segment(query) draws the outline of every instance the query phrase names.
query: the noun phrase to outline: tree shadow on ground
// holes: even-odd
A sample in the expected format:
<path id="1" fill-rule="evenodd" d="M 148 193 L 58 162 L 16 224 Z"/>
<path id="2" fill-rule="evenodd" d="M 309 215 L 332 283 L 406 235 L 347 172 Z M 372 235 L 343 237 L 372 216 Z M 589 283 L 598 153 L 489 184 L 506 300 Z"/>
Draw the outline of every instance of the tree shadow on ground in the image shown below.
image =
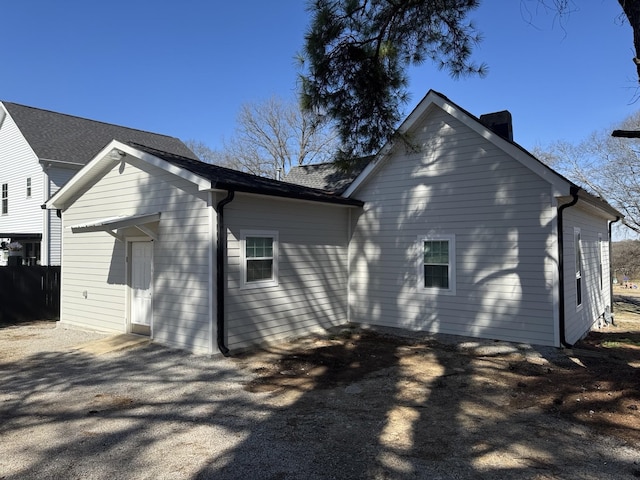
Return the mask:
<path id="1" fill-rule="evenodd" d="M 470 478 L 619 478 L 634 472 L 624 445 L 610 439 L 602 443 L 586 423 L 572 422 L 570 417 L 544 411 L 536 401 L 537 390 L 559 366 L 524 361 L 521 347 L 501 342 L 442 343 L 438 337 L 420 335 L 400 336 L 372 330 L 345 327 L 326 337 L 309 337 L 229 359 L 199 357 L 153 345 L 121 353 L 98 356 L 77 352 L 47 352 L 0 364 L 0 467 L 5 479 L 30 478 L 152 478 L 251 479 Z"/>

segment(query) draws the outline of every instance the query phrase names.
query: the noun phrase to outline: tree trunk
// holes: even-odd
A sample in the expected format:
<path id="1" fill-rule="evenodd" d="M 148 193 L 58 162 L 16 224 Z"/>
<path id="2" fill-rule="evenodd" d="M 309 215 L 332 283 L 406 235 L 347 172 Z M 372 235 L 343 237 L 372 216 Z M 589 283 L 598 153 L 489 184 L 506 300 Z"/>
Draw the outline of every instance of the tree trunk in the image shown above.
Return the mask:
<path id="1" fill-rule="evenodd" d="M 636 65 L 638 76 L 638 80 L 640 83 L 640 3 L 636 0 L 618 0 L 633 30 L 633 39 L 636 55 L 633 60 Z"/>

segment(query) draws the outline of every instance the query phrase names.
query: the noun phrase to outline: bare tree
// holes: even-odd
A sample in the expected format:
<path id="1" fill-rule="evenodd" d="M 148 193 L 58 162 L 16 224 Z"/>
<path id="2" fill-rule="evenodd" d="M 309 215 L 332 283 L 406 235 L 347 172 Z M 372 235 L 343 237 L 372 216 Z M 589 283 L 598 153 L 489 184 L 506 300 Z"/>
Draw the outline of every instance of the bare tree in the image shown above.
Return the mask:
<path id="1" fill-rule="evenodd" d="M 277 97 L 272 97 L 265 102 L 252 104 L 243 104 L 237 118 L 237 126 L 233 137 L 225 142 L 221 156 L 223 164 L 239 170 L 266 177 L 275 178 L 286 172 L 293 166 L 331 161 L 337 148 L 337 136 L 323 121 L 320 116 L 302 112 L 295 102 L 287 102 Z"/>
<path id="2" fill-rule="evenodd" d="M 208 163 L 219 165 L 223 165 L 224 161 L 222 153 L 212 149 L 207 145 L 204 142 L 192 139 L 189 139 L 184 142 L 187 147 L 202 161 Z"/>
<path id="3" fill-rule="evenodd" d="M 561 141 L 555 143 L 543 149 L 538 147 L 533 152 L 538 158 L 592 193 L 603 198 L 625 215 L 624 224 L 636 233 L 640 233 L 640 139 L 611 137 L 611 128 L 593 133 L 582 142 L 576 145 Z M 621 122 L 620 128 L 627 130 L 640 130 L 640 111 Z"/>

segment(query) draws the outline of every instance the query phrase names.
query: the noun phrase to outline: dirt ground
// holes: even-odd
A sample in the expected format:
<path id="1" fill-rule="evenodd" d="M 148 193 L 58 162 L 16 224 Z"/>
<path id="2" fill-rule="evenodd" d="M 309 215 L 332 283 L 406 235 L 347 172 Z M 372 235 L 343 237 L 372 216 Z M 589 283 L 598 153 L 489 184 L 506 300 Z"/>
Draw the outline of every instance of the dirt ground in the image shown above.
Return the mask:
<path id="1" fill-rule="evenodd" d="M 460 344 L 441 343 L 436 340 L 411 339 L 358 329 L 343 329 L 331 338 L 311 340 L 311 344 L 287 344 L 276 350 L 247 354 L 239 359 L 244 368 L 249 368 L 257 376 L 245 387 L 252 392 L 284 392 L 288 390 L 305 391 L 328 389 L 349 385 L 384 369 L 395 368 L 404 378 L 397 386 L 396 394 L 415 407 L 426 399 L 425 384 L 430 384 L 444 401 L 440 408 L 452 407 L 450 412 L 441 411 L 447 418 L 455 415 L 459 405 L 449 400 L 460 396 L 482 384 L 485 390 L 508 392 L 508 399 L 501 412 L 522 410 L 535 406 L 548 414 L 585 425 L 605 435 L 610 435 L 640 446 L 640 293 L 618 289 L 615 298 L 615 324 L 591 333 L 563 355 L 554 355 L 549 359 L 526 356 L 526 351 L 515 348 L 514 352 L 495 356 L 489 347 L 477 349 Z M 496 352 L 509 351 L 498 346 Z"/>
<path id="2" fill-rule="evenodd" d="M 154 345 L 98 358 L 64 353 L 38 355 L 38 330 L 52 327 L 41 323 L 0 329 L 0 454 L 0 479 L 37 478 L 155 478 L 374 479 L 437 478 L 611 479 L 640 477 L 640 295 L 621 289 L 615 291 L 615 325 L 592 333 L 570 351 L 499 342 L 344 327 L 325 337 L 309 337 L 226 359 L 195 357 Z M 59 350 L 72 347 L 62 343 Z"/>

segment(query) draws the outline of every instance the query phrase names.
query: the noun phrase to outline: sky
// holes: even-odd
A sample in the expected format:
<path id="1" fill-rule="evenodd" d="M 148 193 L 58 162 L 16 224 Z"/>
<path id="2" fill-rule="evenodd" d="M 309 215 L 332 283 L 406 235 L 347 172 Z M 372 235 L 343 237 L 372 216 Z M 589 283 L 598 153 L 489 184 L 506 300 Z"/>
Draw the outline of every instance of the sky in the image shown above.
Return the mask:
<path id="1" fill-rule="evenodd" d="M 4 45 L 0 50 L 0 100 L 8 101 L 201 142 L 213 149 L 221 149 L 224 139 L 232 138 L 241 105 L 259 103 L 273 96 L 294 100 L 300 69 L 295 57 L 301 51 L 310 17 L 304 0 L 250 0 L 238 1 L 202 0 L 115 0 L 95 2 L 84 0 L 1 0 L 0 7 Z M 438 91 L 474 115 L 509 109 L 513 118 L 514 140 L 529 150 L 561 139 L 575 144 L 595 131 L 611 128 L 639 109 L 631 26 L 621 20 L 622 11 L 617 0 L 575 0 L 574 11 L 562 19 L 541 10 L 539 0 L 485 0 L 470 16 L 485 38 L 475 51 L 472 59 L 489 65 L 487 77 L 455 80 L 429 63 L 409 69 L 411 99 L 403 113 L 408 114 L 431 88 Z"/>

